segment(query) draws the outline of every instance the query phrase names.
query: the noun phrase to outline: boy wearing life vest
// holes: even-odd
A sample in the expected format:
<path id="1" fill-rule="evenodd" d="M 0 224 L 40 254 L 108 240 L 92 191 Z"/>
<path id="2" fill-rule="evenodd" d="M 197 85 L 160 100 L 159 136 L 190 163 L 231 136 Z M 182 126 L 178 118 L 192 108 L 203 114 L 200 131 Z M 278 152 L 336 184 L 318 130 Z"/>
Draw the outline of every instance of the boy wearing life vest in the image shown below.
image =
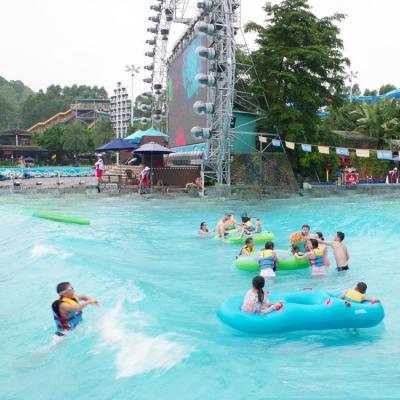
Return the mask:
<path id="1" fill-rule="evenodd" d="M 312 275 L 323 275 L 327 272 L 324 263 L 324 254 L 323 250 L 318 248 L 319 242 L 315 239 L 309 239 L 306 243 L 305 247 L 306 251 L 304 254 L 296 253 L 293 255 L 298 259 L 308 258 L 312 273 Z"/>
<path id="2" fill-rule="evenodd" d="M 52 303 L 53 315 L 57 330 L 55 335 L 64 336 L 64 332 L 74 329 L 82 320 L 82 311 L 87 305 L 92 304 L 99 305 L 98 301 L 85 295 L 75 295 L 74 289 L 69 282 L 62 282 L 57 285 L 57 292 L 60 297 Z M 80 301 L 84 301 L 81 304 Z"/>
<path id="3" fill-rule="evenodd" d="M 274 246 L 273 242 L 268 242 L 265 244 L 265 248 L 260 254 L 259 264 L 260 268 L 260 276 L 266 278 L 271 277 L 275 277 L 275 272 L 277 261 L 278 261 L 276 253 L 274 250 Z"/>
<path id="4" fill-rule="evenodd" d="M 250 238 L 247 238 L 245 242 L 245 246 L 242 247 L 240 251 L 240 256 L 249 256 L 254 253 L 254 242 L 253 238 L 249 237 Z"/>
<path id="5" fill-rule="evenodd" d="M 343 294 L 339 296 L 339 298 L 361 303 L 362 302 L 368 301 L 372 301 L 373 299 L 366 297 L 365 294 L 367 289 L 367 285 L 363 282 L 359 282 L 354 289 L 350 289 L 348 290 Z M 375 302 L 379 302 L 379 300 L 375 299 L 374 300 Z"/>

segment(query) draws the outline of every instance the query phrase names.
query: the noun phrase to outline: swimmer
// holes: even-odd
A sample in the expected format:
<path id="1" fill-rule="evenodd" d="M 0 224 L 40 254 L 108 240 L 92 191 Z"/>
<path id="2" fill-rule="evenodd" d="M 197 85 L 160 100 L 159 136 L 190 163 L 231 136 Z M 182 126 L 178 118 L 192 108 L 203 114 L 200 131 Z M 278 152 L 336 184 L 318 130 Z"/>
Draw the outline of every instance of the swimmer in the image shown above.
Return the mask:
<path id="1" fill-rule="evenodd" d="M 217 235 L 219 238 L 223 238 L 228 234 L 226 231 L 226 222 L 229 221 L 230 217 L 226 215 L 218 222 L 216 227 Z"/>
<path id="2" fill-rule="evenodd" d="M 225 229 L 226 231 L 236 229 L 236 227 L 237 223 L 232 214 L 226 214 L 226 218 L 227 216 L 228 218 L 225 223 Z"/>
<path id="3" fill-rule="evenodd" d="M 345 233 L 338 231 L 332 241 L 326 241 L 319 239 L 319 243 L 332 247 L 337 267 L 337 271 L 343 271 L 349 269 L 348 262 L 349 258 L 350 258 L 347 247 L 342 243 L 345 237 Z"/>
<path id="4" fill-rule="evenodd" d="M 254 253 L 254 246 L 255 244 L 253 238 L 249 237 L 250 238 L 247 238 L 245 242 L 245 246 L 242 247 L 239 254 L 241 256 L 248 256 Z"/>
<path id="5" fill-rule="evenodd" d="M 361 302 L 370 301 L 380 302 L 380 300 L 376 299 L 372 299 L 365 296 L 365 295 L 367 288 L 367 284 L 363 282 L 359 282 L 354 289 L 350 289 L 346 291 L 346 292 L 339 296 L 339 298 L 353 301 L 357 302 Z"/>
<path id="6" fill-rule="evenodd" d="M 249 235 L 253 233 L 255 233 L 256 229 L 253 225 L 250 218 L 246 216 L 243 216 L 242 219 L 242 223 L 240 229 L 239 227 L 240 237 L 243 237 L 244 234 Z M 261 222 L 259 225 L 260 225 L 261 228 Z"/>
<path id="7" fill-rule="evenodd" d="M 329 260 L 327 248 L 325 244 L 319 243 L 318 249 L 319 247 L 322 251 L 323 249 L 324 265 L 326 267 L 330 267 L 330 262 Z M 316 238 L 320 240 L 324 241 L 324 238 L 322 232 L 316 232 Z"/>
<path id="8" fill-rule="evenodd" d="M 257 217 L 255 224 L 255 232 L 253 233 L 261 233 L 262 231 L 261 220 L 258 218 Z"/>
<path id="9" fill-rule="evenodd" d="M 198 232 L 200 236 L 206 236 L 210 234 L 211 233 L 207 226 L 206 222 L 201 222 L 199 230 L 199 232 Z"/>
<path id="10" fill-rule="evenodd" d="M 82 320 L 82 309 L 91 304 L 99 305 L 99 303 L 96 299 L 83 295 L 75 295 L 74 289 L 69 282 L 62 282 L 57 285 L 57 292 L 60 297 L 52 303 L 53 314 L 57 329 L 55 334 L 58 336 L 64 336 L 65 332 L 74 329 Z"/>
<path id="11" fill-rule="evenodd" d="M 279 310 L 282 306 L 281 302 L 276 304 L 269 302 L 263 290 L 265 283 L 265 279 L 261 276 L 257 276 L 253 278 L 252 283 L 253 288 L 246 293 L 243 304 L 241 308 L 243 312 L 255 314 L 266 314 L 276 310 Z"/>
<path id="12" fill-rule="evenodd" d="M 316 235 L 312 234 L 310 231 L 310 226 L 306 224 L 305 224 L 302 226 L 301 233 L 305 240 L 314 239 L 316 238 Z"/>
<path id="13" fill-rule="evenodd" d="M 308 239 L 305 246 L 306 250 L 305 254 L 300 255 L 298 252 L 293 255 L 298 259 L 302 259 L 306 258 L 309 259 L 310 266 L 312 271 L 312 275 L 322 275 L 326 274 L 326 269 L 324 265 L 323 250 L 318 248 L 319 242 L 315 239 Z"/>
<path id="14" fill-rule="evenodd" d="M 259 262 L 260 270 L 260 276 L 267 278 L 269 277 L 274 279 L 275 275 L 276 266 L 278 259 L 276 253 L 274 250 L 274 242 L 266 242 L 265 246 L 265 250 L 261 251 L 260 256 Z"/>

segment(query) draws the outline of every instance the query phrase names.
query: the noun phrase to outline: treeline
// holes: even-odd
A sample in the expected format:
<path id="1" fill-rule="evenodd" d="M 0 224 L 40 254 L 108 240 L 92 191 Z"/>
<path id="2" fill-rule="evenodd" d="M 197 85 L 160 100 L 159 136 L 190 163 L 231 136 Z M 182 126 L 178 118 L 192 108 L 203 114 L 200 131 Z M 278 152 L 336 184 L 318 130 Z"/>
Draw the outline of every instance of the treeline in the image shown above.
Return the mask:
<path id="1" fill-rule="evenodd" d="M 65 156 L 69 159 L 74 158 L 80 154 L 91 153 L 97 148 L 111 140 L 115 135 L 111 123 L 108 118 L 101 118 L 90 130 L 87 125 L 79 121 L 75 121 L 65 126 L 54 126 L 41 133 L 35 134 L 33 138 L 35 143 L 44 148 Z M 63 158 L 58 156 L 58 159 Z"/>
<path id="2" fill-rule="evenodd" d="M 237 92 L 236 105 L 246 111 L 263 110 L 266 116 L 259 121 L 258 128 L 259 132 L 277 132 L 285 140 L 315 144 L 345 145 L 347 140 L 333 132 L 339 130 L 357 130 L 375 138 L 379 147 L 390 146 L 393 139 L 399 138 L 399 104 L 395 101 L 382 102 L 372 105 L 349 103 L 348 96 L 350 92 L 347 74 L 351 62 L 343 55 L 343 43 L 340 37 L 339 25 L 345 16 L 339 13 L 327 17 L 319 18 L 313 14 L 307 0 L 284 0 L 274 6 L 268 1 L 264 7 L 266 23 L 261 25 L 253 22 L 247 23 L 245 30 L 256 34 L 257 49 L 251 52 L 252 60 L 239 48 L 238 59 L 241 63 L 249 65 L 254 64 L 256 68 L 246 68 L 241 73 L 240 64 L 237 73 L 238 87 L 251 94 L 245 101 L 240 101 L 244 96 Z M 294 171 L 299 175 L 325 176 L 324 170 L 327 165 L 333 168 L 337 167 L 338 157 L 334 154 L 305 153 L 297 149 L 288 152 Z M 385 84 L 378 90 L 365 89 L 364 95 L 383 94 L 395 89 L 395 85 Z M 320 118 L 318 114 L 319 110 L 328 110 L 329 116 L 324 119 Z M 358 85 L 354 85 L 352 94 L 361 95 Z"/>
<path id="3" fill-rule="evenodd" d="M 0 130 L 17 128 L 26 129 L 38 122 L 44 121 L 56 113 L 66 111 L 77 99 L 100 98 L 108 98 L 106 90 L 102 87 L 82 85 L 75 85 L 62 87 L 59 85 L 51 85 L 45 91 L 41 90 L 36 93 L 19 81 L 8 81 L 0 76 Z"/>

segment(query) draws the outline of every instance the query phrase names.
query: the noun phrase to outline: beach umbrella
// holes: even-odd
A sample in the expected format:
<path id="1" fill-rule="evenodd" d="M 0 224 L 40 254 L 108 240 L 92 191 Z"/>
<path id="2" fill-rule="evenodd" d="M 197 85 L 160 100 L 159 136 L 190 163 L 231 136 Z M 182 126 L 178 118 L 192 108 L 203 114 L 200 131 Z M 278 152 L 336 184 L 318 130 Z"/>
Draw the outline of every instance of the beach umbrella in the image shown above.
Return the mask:
<path id="1" fill-rule="evenodd" d="M 165 154 L 174 153 L 174 151 L 169 148 L 166 147 L 154 142 L 150 142 L 143 145 L 134 150 L 134 153 L 141 154 L 150 154 L 151 159 L 150 166 L 151 171 L 150 172 L 150 189 L 152 189 L 153 183 L 153 176 L 152 172 L 153 166 L 153 155 Z"/>
<path id="2" fill-rule="evenodd" d="M 126 140 L 139 143 L 143 137 L 161 137 L 165 139 L 168 139 L 168 135 L 160 131 L 153 128 L 150 128 L 144 131 L 143 130 L 139 130 L 135 132 L 124 139 Z"/>
<path id="3" fill-rule="evenodd" d="M 129 150 L 133 150 L 139 147 L 136 143 L 134 143 L 130 142 L 123 139 L 117 138 L 119 139 L 114 139 L 107 143 L 97 148 L 96 147 L 96 151 L 114 151 Z"/>
<path id="4" fill-rule="evenodd" d="M 25 158 L 24 157 L 24 161 L 30 163 L 34 162 L 35 161 L 34 158 L 33 158 L 29 156 Z"/>

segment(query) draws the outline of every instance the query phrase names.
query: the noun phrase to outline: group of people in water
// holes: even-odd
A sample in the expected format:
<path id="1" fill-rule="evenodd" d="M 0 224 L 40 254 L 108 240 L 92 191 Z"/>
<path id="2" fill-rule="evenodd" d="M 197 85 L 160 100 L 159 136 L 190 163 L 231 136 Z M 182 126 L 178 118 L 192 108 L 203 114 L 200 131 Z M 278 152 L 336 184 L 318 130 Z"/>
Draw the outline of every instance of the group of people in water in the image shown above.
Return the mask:
<path id="1" fill-rule="evenodd" d="M 256 256 L 259 264 L 259 275 L 252 280 L 252 288 L 245 295 L 242 307 L 242 311 L 250 313 L 269 313 L 282 307 L 281 303 L 271 303 L 263 290 L 266 280 L 275 277 L 278 261 L 278 256 L 273 241 L 267 241 L 261 251 L 256 251 L 254 238 L 250 235 L 262 232 L 261 221 L 257 218 L 254 223 L 245 215 L 241 217 L 242 222 L 238 224 L 232 214 L 227 214 L 218 221 L 215 230 L 210 230 L 205 222 L 200 223 L 199 235 L 206 236 L 215 232 L 218 238 L 223 239 L 228 235 L 235 233 L 241 237 L 246 237 L 244 246 L 240 250 L 238 256 Z M 293 233 L 290 237 L 291 244 L 290 249 L 295 259 L 308 259 L 312 276 L 325 275 L 330 267 L 330 263 L 328 255 L 328 247 L 332 248 L 338 272 L 349 270 L 348 262 L 350 258 L 349 251 L 344 243 L 345 235 L 342 231 L 337 231 L 332 241 L 326 240 L 321 232 L 311 233 L 310 225 L 304 224 L 300 231 Z M 350 289 L 343 293 L 340 298 L 361 302 L 370 300 L 365 295 L 368 286 L 363 282 L 359 282 L 354 289 Z"/>

